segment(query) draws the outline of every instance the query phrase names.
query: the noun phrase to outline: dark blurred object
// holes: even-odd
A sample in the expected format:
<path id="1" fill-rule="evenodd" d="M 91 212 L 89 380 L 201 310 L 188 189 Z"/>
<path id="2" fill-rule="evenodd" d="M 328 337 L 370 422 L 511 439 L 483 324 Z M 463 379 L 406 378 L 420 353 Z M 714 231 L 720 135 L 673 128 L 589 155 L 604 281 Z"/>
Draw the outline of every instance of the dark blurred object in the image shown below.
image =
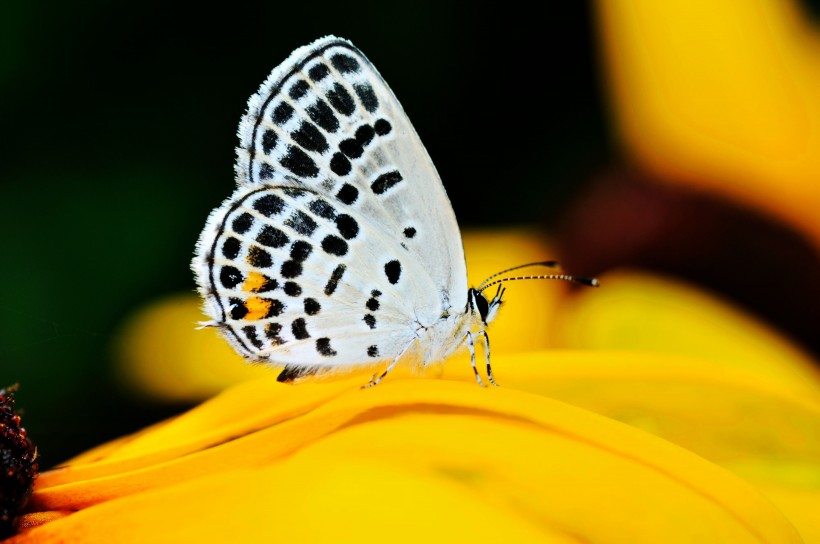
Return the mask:
<path id="1" fill-rule="evenodd" d="M 0 540 L 14 533 L 14 521 L 29 499 L 39 468 L 38 455 L 35 447 L 25 429 L 21 427 L 21 419 L 15 410 L 14 392 L 18 389 L 16 385 L 0 390 Z"/>
<path id="2" fill-rule="evenodd" d="M 568 270 L 598 275 L 617 267 L 636 267 L 678 277 L 715 291 L 757 314 L 760 318 L 789 335 L 806 348 L 820 355 L 820 337 L 817 333 L 820 313 L 820 255 L 801 234 L 776 221 L 712 196 L 662 184 L 634 171 L 620 169 L 603 174 L 567 212 L 558 233 L 562 260 Z"/>

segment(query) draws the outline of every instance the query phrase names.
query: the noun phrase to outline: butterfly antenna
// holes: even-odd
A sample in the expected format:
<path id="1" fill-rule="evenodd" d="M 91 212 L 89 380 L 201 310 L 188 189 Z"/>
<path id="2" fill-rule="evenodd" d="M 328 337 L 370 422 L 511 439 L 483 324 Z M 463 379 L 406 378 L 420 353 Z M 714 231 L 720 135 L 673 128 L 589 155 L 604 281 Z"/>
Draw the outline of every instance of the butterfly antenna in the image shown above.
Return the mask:
<path id="1" fill-rule="evenodd" d="M 509 272 L 529 267 L 540 266 L 552 268 L 561 268 L 560 264 L 556 261 L 542 261 L 540 262 L 534 262 L 516 266 L 491 275 L 487 278 L 478 286 L 477 290 L 482 291 L 485 285 L 491 280 Z"/>
<path id="2" fill-rule="evenodd" d="M 562 274 L 553 274 L 549 275 L 520 276 L 503 278 L 493 281 L 475 290 L 482 292 L 492 286 L 503 282 L 519 280 L 529 280 L 552 279 L 556 279 L 593 287 L 599 287 L 599 283 L 597 279 L 593 278 L 580 277 Z"/>

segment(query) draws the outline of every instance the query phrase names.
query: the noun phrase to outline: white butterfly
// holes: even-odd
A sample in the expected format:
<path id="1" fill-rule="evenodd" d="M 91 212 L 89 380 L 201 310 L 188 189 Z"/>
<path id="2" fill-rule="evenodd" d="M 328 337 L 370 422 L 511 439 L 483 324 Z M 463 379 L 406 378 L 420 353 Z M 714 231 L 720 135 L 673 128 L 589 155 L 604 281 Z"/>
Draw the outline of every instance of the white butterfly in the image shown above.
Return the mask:
<path id="1" fill-rule="evenodd" d="M 207 315 L 240 354 L 251 360 L 286 366 L 277 379 L 290 382 L 306 374 L 389 361 L 387 369 L 367 385 L 375 385 L 406 355 L 423 366 L 440 360 L 467 344 L 478 384 L 483 385 L 475 360 L 475 338 L 484 338 L 488 380 L 494 384 L 486 326 L 496 317 L 504 292 L 501 286 L 489 302 L 481 292 L 504 278 L 469 290 L 461 238 L 455 216 L 436 169 L 397 99 L 368 59 L 349 42 L 330 35 L 297 50 L 272 72 L 248 104 L 248 109 L 239 126 L 236 172 L 238 189 L 207 218 L 192 264 Z M 595 283 L 591 280 L 557 275 L 552 277 Z"/>

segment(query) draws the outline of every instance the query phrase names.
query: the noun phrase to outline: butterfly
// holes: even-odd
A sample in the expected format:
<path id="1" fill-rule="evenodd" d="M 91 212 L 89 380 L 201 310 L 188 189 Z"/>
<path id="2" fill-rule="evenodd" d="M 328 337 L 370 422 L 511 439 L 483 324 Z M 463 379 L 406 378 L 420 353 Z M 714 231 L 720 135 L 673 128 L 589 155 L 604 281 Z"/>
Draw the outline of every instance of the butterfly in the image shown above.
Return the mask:
<path id="1" fill-rule="evenodd" d="M 555 262 L 534 263 L 503 271 L 476 288 L 468 288 L 466 266 L 458 223 L 435 167 L 396 97 L 368 59 L 348 41 L 329 35 L 296 50 L 276 68 L 248 102 L 247 111 L 239 124 L 235 192 L 211 213 L 199 239 L 192 265 L 209 320 L 202 325 L 216 327 L 238 353 L 250 360 L 284 367 L 277 379 L 286 383 L 314 374 L 385 362 L 388 367 L 365 386 L 377 385 L 406 355 L 422 366 L 438 361 L 466 345 L 477 382 L 484 385 L 476 365 L 475 345 L 483 339 L 487 378 L 494 385 L 487 327 L 497 315 L 504 294 L 503 281 L 530 277 L 494 279 L 509 271 L 528 266 L 557 267 Z M 557 274 L 536 277 L 551 277 L 592 284 L 596 281 Z M 498 283 L 495 295 L 488 300 L 483 291 Z"/>

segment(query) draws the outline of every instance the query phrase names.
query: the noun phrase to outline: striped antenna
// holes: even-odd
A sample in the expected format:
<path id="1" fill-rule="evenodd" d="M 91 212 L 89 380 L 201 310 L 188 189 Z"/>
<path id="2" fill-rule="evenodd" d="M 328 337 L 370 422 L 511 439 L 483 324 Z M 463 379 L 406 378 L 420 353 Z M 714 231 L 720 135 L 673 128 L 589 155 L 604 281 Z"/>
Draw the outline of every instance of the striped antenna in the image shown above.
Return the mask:
<path id="1" fill-rule="evenodd" d="M 559 269 L 561 268 L 560 264 L 556 261 L 542 261 L 540 262 L 534 262 L 516 266 L 491 275 L 480 284 L 477 289 L 479 291 L 483 291 L 484 286 L 491 280 L 509 272 L 529 267 L 540 266 Z"/>
<path id="2" fill-rule="evenodd" d="M 482 292 L 492 286 L 503 282 L 521 280 L 555 279 L 560 280 L 567 281 L 593 287 L 599 287 L 599 283 L 597 279 L 593 278 L 579 277 L 562 274 L 553 274 L 549 275 L 521 276 L 514 277 L 502 278 L 482 285 L 480 288 L 476 289 L 478 292 Z"/>

